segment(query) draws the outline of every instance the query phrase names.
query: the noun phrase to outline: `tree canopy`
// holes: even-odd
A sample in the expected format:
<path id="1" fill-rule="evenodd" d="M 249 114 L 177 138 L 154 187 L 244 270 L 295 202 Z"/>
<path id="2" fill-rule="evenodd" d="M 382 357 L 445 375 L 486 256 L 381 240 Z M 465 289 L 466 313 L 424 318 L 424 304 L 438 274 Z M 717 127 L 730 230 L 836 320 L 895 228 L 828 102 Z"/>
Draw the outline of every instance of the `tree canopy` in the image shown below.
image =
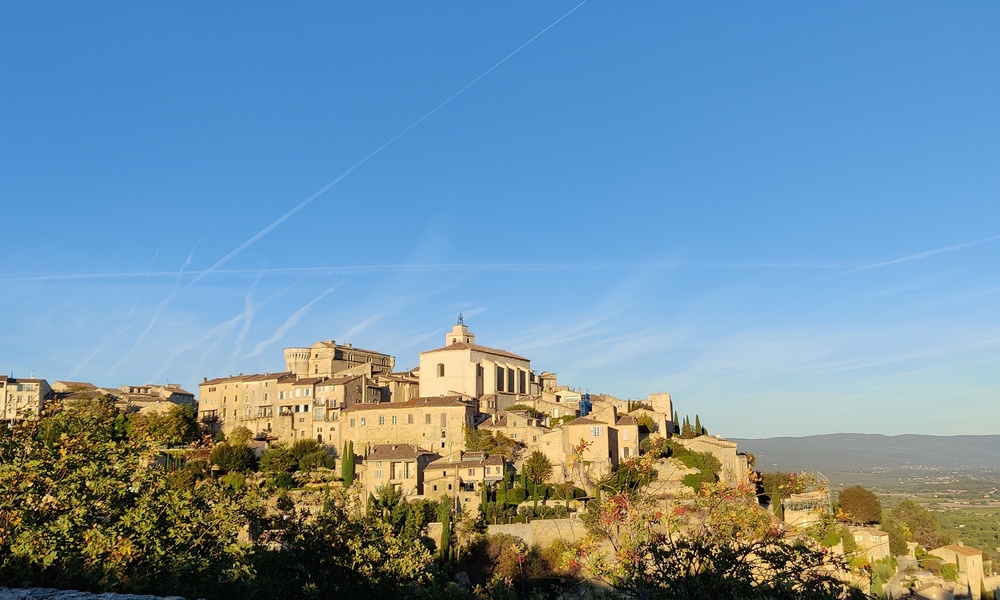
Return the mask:
<path id="1" fill-rule="evenodd" d="M 841 513 L 846 519 L 859 524 L 871 524 L 880 522 L 882 511 L 881 502 L 875 494 L 861 486 L 857 485 L 843 489 L 839 495 L 839 505 Z"/>

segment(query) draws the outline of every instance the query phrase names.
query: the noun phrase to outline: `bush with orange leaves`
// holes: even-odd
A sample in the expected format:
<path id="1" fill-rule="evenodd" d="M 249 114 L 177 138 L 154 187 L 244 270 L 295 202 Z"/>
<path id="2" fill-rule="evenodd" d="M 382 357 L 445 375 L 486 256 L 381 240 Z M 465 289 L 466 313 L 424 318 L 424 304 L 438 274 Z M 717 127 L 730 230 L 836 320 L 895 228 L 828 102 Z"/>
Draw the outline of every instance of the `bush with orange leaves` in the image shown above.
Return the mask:
<path id="1" fill-rule="evenodd" d="M 705 485 L 699 493 L 660 504 L 638 492 L 621 492 L 591 506 L 595 513 L 589 520 L 591 535 L 577 550 L 569 562 L 581 564 L 586 575 L 602 580 L 626 597 L 644 599 L 745 599 L 750 598 L 824 600 L 853 600 L 867 597 L 862 591 L 839 578 L 844 566 L 840 559 L 809 541 L 788 537 L 777 521 L 760 508 L 753 485 L 734 487 Z"/>

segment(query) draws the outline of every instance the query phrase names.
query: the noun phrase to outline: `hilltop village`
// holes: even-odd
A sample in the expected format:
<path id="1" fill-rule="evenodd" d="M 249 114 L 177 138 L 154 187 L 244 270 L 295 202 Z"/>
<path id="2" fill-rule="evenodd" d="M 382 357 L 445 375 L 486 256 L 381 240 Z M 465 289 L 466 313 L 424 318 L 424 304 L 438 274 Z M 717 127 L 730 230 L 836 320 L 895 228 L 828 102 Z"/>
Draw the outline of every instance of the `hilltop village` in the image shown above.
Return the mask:
<path id="1" fill-rule="evenodd" d="M 607 514 L 660 521 L 666 513 L 696 529 L 711 521 L 711 512 L 687 513 L 703 498 L 724 497 L 762 527 L 757 534 L 804 536 L 850 563 L 835 575 L 862 590 L 894 596 L 920 589 L 976 598 L 1000 585 L 980 551 L 929 537 L 918 545 L 902 528 L 888 532 L 877 528 L 881 507 L 868 518 L 856 518 L 842 494 L 837 508 L 826 480 L 814 474 L 754 473 L 753 457 L 738 450 L 736 443 L 706 432 L 699 419 L 679 421 L 669 392 L 652 393 L 644 400 L 626 400 L 560 385 L 554 372 L 533 370 L 529 359 L 512 352 L 480 345 L 460 314 L 438 348 L 420 352 L 417 368 L 396 372 L 394 356 L 329 340 L 283 350 L 284 371 L 202 379 L 196 396 L 176 385 L 100 387 L 91 383 L 0 376 L 0 415 L 8 424 L 34 422 L 66 405 L 112 400 L 121 414 L 156 418 L 185 411 L 204 443 L 190 442 L 210 471 L 199 474 L 238 489 L 246 482 L 236 465 L 223 466 L 219 450 L 235 447 L 272 472 L 272 483 L 285 490 L 297 487 L 302 502 L 310 489 L 329 489 L 331 483 L 360 492 L 357 497 L 368 498 L 366 513 L 379 505 L 386 514 L 400 506 L 441 506 L 436 518 L 420 517 L 418 531 L 442 552 L 457 534 L 449 529 L 452 516 L 476 519 L 494 536 L 532 546 L 584 548 L 598 533 L 617 550 L 616 533 L 600 524 Z M 316 476 L 311 467 L 296 481 L 289 475 L 300 463 L 323 467 L 329 476 Z M 283 491 L 271 509 L 287 520 L 292 503 Z M 195 460 L 163 450 L 167 470 Z M 298 447 L 315 453 L 280 467 Z M 939 564 L 938 572 L 918 570 L 926 564 Z M 941 565 L 954 567 L 947 577 L 940 575 Z M 616 494 L 608 504 L 601 504 L 602 494 Z M 627 502 L 628 510 L 615 509 L 615 501 Z M 824 567 L 816 571 L 823 578 L 834 572 Z"/>

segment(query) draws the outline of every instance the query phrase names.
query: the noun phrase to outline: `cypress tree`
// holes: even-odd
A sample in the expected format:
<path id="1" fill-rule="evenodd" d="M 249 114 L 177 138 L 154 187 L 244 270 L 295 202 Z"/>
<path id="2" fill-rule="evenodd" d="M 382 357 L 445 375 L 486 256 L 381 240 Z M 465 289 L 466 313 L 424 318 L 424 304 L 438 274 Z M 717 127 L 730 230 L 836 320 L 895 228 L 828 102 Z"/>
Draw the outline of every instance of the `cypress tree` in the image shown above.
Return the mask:
<path id="1" fill-rule="evenodd" d="M 439 555 L 442 560 L 449 558 L 449 551 L 451 532 L 451 513 L 450 500 L 446 498 L 442 498 L 439 508 L 439 515 L 442 525 L 442 529 L 439 550 Z"/>
<path id="2" fill-rule="evenodd" d="M 501 507 L 507 504 L 507 497 L 508 483 L 505 475 L 504 479 L 499 482 L 496 494 L 496 498 L 495 502 Z"/>
<path id="3" fill-rule="evenodd" d="M 353 449 L 353 441 L 349 441 L 346 446 L 345 453 L 342 460 L 343 469 L 342 470 L 342 476 L 345 487 L 349 487 L 353 484 L 355 476 L 355 457 Z"/>
<path id="4" fill-rule="evenodd" d="M 672 418 L 673 432 L 675 434 L 680 434 L 680 424 L 676 410 L 674 410 Z"/>
<path id="5" fill-rule="evenodd" d="M 694 430 L 694 436 L 698 436 L 702 434 L 702 428 L 699 415 L 697 413 L 696 416 Z"/>

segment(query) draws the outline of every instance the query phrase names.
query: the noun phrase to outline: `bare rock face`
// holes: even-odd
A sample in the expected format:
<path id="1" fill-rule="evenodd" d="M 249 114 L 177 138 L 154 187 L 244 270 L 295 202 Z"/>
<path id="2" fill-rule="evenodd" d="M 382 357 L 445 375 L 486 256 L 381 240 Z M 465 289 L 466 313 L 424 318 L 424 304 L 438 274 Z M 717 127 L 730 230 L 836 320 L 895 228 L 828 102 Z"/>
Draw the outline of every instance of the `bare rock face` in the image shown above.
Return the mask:
<path id="1" fill-rule="evenodd" d="M 150 595 L 139 595 L 108 593 L 97 594 L 86 592 L 61 590 L 46 588 L 26 588 L 20 589 L 0 587 L 0 600 L 186 600 L 178 596 L 161 597 Z"/>

